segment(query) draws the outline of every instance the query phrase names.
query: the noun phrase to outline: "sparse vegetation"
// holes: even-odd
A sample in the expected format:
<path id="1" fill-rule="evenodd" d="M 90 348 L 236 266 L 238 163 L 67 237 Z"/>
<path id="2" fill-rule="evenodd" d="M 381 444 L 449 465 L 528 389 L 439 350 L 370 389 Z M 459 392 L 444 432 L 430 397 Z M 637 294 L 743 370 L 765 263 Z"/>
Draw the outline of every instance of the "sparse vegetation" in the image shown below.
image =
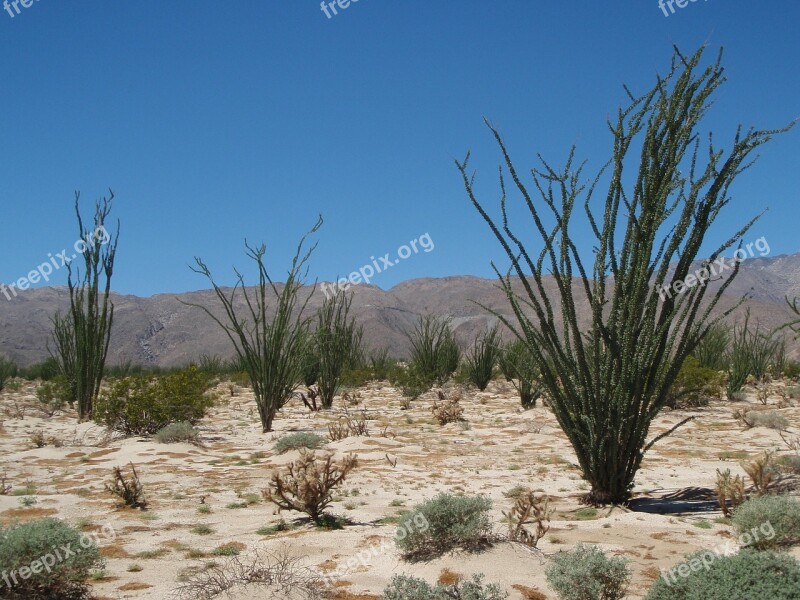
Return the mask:
<path id="1" fill-rule="evenodd" d="M 460 403 L 462 396 L 462 392 L 458 387 L 446 393 L 440 390 L 437 393 L 437 400 L 434 401 L 431 410 L 435 418 L 440 425 L 445 425 L 449 423 L 459 422 L 463 421 L 463 408 Z"/>
<path id="2" fill-rule="evenodd" d="M 9 379 L 17 374 L 17 365 L 4 356 L 0 356 L 0 393 L 4 390 L 7 382 Z"/>
<path id="3" fill-rule="evenodd" d="M 684 362 L 674 383 L 670 389 L 666 405 L 672 408 L 707 406 L 711 399 L 721 399 L 723 378 L 721 373 L 710 368 L 702 367 L 695 357 L 689 356 Z"/>
<path id="4" fill-rule="evenodd" d="M 410 373 L 418 377 L 428 390 L 434 383 L 442 386 L 458 367 L 460 356 L 460 350 L 456 342 L 448 319 L 428 315 L 420 317 L 412 332 L 406 333 L 411 345 Z"/>
<path id="5" fill-rule="evenodd" d="M 516 502 L 508 513 L 504 512 L 503 515 L 508 524 L 509 531 L 508 535 L 511 541 L 519 542 L 533 548 L 537 547 L 539 540 L 543 538 L 550 526 L 550 520 L 553 510 L 549 504 L 549 497 L 545 495 L 537 495 L 534 491 L 527 490 L 523 493 L 515 494 Z M 533 530 L 526 528 L 529 524 L 534 526 Z"/>
<path id="6" fill-rule="evenodd" d="M 535 407 L 536 403 L 542 392 L 541 387 L 538 382 L 536 363 L 524 341 L 516 339 L 504 347 L 499 357 L 499 366 L 506 380 L 510 381 L 517 391 L 523 408 L 527 409 Z"/>
<path id="7" fill-rule="evenodd" d="M 730 352 L 727 391 L 728 397 L 732 398 L 734 393 L 741 390 L 750 375 L 758 381 L 763 380 L 780 349 L 781 340 L 775 336 L 775 332 L 763 332 L 758 323 L 751 330 L 750 323 L 750 314 L 748 310 L 742 325 L 734 327 Z"/>

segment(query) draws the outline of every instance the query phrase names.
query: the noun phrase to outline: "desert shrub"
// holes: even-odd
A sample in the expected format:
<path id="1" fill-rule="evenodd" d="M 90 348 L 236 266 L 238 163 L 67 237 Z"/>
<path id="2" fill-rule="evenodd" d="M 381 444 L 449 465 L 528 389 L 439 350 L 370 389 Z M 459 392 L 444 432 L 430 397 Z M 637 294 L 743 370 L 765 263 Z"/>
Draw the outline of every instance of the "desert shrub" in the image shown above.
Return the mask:
<path id="1" fill-rule="evenodd" d="M 446 394 L 440 390 L 437 393 L 437 398 L 434 402 L 431 409 L 434 417 L 440 425 L 445 425 L 449 423 L 463 421 L 463 407 L 459 404 L 462 397 L 461 390 L 457 388 Z"/>
<path id="2" fill-rule="evenodd" d="M 548 532 L 550 525 L 550 520 L 553 510 L 549 505 L 549 497 L 545 495 L 536 495 L 535 491 L 525 490 L 520 493 L 515 494 L 515 502 L 509 513 L 503 512 L 503 516 L 507 522 L 509 530 L 508 534 L 510 540 L 522 543 L 533 548 L 537 547 L 538 541 Z M 535 525 L 534 530 L 529 530 L 525 525 Z"/>
<path id="3" fill-rule="evenodd" d="M 353 295 L 348 296 L 343 292 L 339 292 L 331 297 L 326 297 L 316 314 L 317 326 L 310 339 L 319 362 L 319 369 L 317 381 L 322 408 L 331 409 L 336 393 L 341 386 L 341 375 L 348 369 L 360 370 L 362 361 L 362 343 L 363 331 L 351 314 Z"/>
<path id="4" fill-rule="evenodd" d="M 388 348 L 381 348 L 383 349 L 371 353 L 369 356 L 369 366 L 372 371 L 374 379 L 379 381 L 388 380 L 389 373 L 395 362 L 389 356 L 389 352 Z"/>
<path id="5" fill-rule="evenodd" d="M 422 579 L 404 575 L 395 575 L 382 593 L 381 600 L 449 600 L 453 599 L 466 600 L 502 600 L 508 597 L 507 593 L 501 591 L 496 584 L 483 585 L 483 574 L 474 574 L 470 581 L 459 582 L 453 585 L 445 586 L 439 584 L 432 586 Z"/>
<path id="6" fill-rule="evenodd" d="M 105 565 L 94 542 L 78 530 L 57 519 L 47 518 L 22 524 L 13 524 L 5 528 L 0 525 L 0 573 L 17 573 L 16 584 L 3 589 L 3 598 L 7 600 L 79 600 L 90 597 L 90 590 L 84 582 L 92 569 L 100 568 Z M 73 549 L 69 555 L 62 551 L 60 561 L 54 551 L 68 546 Z M 26 570 L 31 575 L 26 578 L 22 577 Z M 50 568 L 41 568 L 45 563 Z"/>
<path id="7" fill-rule="evenodd" d="M 800 455 L 796 454 L 789 454 L 787 455 L 782 455 L 776 459 L 776 466 L 783 472 L 796 475 L 800 475 Z"/>
<path id="8" fill-rule="evenodd" d="M 752 410 L 742 414 L 742 420 L 749 428 L 758 427 L 763 427 L 780 431 L 786 431 L 790 425 L 788 419 L 776 411 L 770 410 Z"/>
<path id="9" fill-rule="evenodd" d="M 301 449 L 314 450 L 318 449 L 328 442 L 324 438 L 316 434 L 307 432 L 297 432 L 285 436 L 279 439 L 275 444 L 275 451 L 279 454 L 283 454 L 291 450 L 297 450 Z"/>
<path id="10" fill-rule="evenodd" d="M 732 521 L 735 529 L 741 537 L 748 533 L 753 539 L 752 546 L 758 549 L 766 549 L 800 543 L 800 500 L 784 495 L 756 497 L 741 504 L 733 513 Z"/>
<path id="11" fill-rule="evenodd" d="M 779 469 L 776 468 L 774 461 L 774 452 L 767 451 L 761 454 L 751 461 L 745 461 L 741 463 L 742 468 L 752 481 L 754 489 L 757 495 L 762 496 L 769 493 L 773 482 L 778 474 Z"/>
<path id="12" fill-rule="evenodd" d="M 25 379 L 31 381 L 39 380 L 46 381 L 51 380 L 60 374 L 58 363 L 54 358 L 49 357 L 43 361 L 31 365 L 20 370 L 19 375 Z"/>
<path id="13" fill-rule="evenodd" d="M 298 460 L 287 465 L 284 471 L 274 473 L 268 487 L 262 491 L 264 499 L 275 504 L 281 509 L 294 510 L 308 514 L 314 522 L 320 523 L 325 509 L 329 506 L 333 498 L 333 490 L 339 486 L 357 465 L 357 457 L 353 455 L 346 456 L 337 463 L 334 462 L 332 452 L 318 458 L 314 451 L 301 450 L 301 455 Z"/>
<path id="14" fill-rule="evenodd" d="M 782 375 L 788 379 L 795 380 L 800 376 L 800 362 L 793 360 L 787 359 L 784 364 L 783 371 Z"/>
<path id="15" fill-rule="evenodd" d="M 699 342 L 693 353 L 697 359 L 700 367 L 707 368 L 716 371 L 722 371 L 728 369 L 728 348 L 731 338 L 731 332 L 728 326 L 723 323 L 716 323 L 710 327 L 703 339 Z"/>
<path id="16" fill-rule="evenodd" d="M 550 586 L 562 600 L 621 600 L 624 596 L 630 576 L 627 560 L 622 557 L 609 557 L 597 546 L 579 544 L 573 551 L 561 552 L 555 555 L 546 570 L 546 577 Z"/>
<path id="17" fill-rule="evenodd" d="M 105 484 L 106 490 L 118 497 L 123 501 L 124 505 L 133 508 L 145 509 L 147 505 L 144 494 L 144 489 L 134 465 L 130 462 L 130 474 L 124 473 L 121 467 L 114 467 L 112 481 Z"/>
<path id="18" fill-rule="evenodd" d="M 501 352 L 499 358 L 499 367 L 505 378 L 512 383 L 519 394 L 522 406 L 526 409 L 535 407 L 537 401 L 541 394 L 541 388 L 538 382 L 538 371 L 534 359 L 527 346 L 522 340 L 516 339 L 505 347 Z"/>
<path id="19" fill-rule="evenodd" d="M 657 580 L 646 595 L 644 600 L 797 600 L 800 587 L 800 563 L 789 555 L 746 549 L 732 556 L 715 555 L 706 550 L 687 556 L 682 564 L 689 575 L 683 576 L 674 570 L 668 575 L 669 581 L 663 576 Z"/>
<path id="20" fill-rule="evenodd" d="M 128 435 L 154 434 L 171 423 L 183 421 L 194 424 L 203 417 L 207 409 L 213 405 L 213 401 L 207 394 L 211 381 L 210 377 L 193 366 L 186 369 L 154 378 L 140 375 L 112 381 L 106 391 L 101 394 L 96 403 L 94 417 L 97 422 Z"/>
<path id="21" fill-rule="evenodd" d="M 178 443 L 185 442 L 194 444 L 199 442 L 199 432 L 191 423 L 184 421 L 168 424 L 158 431 L 154 437 L 157 442 L 162 443 Z"/>
<path id="22" fill-rule="evenodd" d="M 291 556 L 285 547 L 273 553 L 258 549 L 246 558 L 241 555 L 235 555 L 208 563 L 200 570 L 191 574 L 177 589 L 174 596 L 176 600 L 208 600 L 231 597 L 235 593 L 242 594 L 253 593 L 253 597 L 274 599 L 311 600 L 321 600 L 326 596 L 322 591 L 322 580 L 317 573 L 302 565 L 300 559 Z"/>
<path id="23" fill-rule="evenodd" d="M 432 383 L 426 380 L 413 365 L 404 366 L 402 365 L 397 365 L 389 370 L 389 380 L 392 386 L 399 390 L 405 398 L 413 400 L 417 398 L 424 393 L 431 389 Z"/>
<path id="24" fill-rule="evenodd" d="M 6 383 L 9 379 L 17 374 L 17 365 L 5 357 L 0 356 L 0 392 L 5 388 Z"/>
<path id="25" fill-rule="evenodd" d="M 37 388 L 36 395 L 38 401 L 37 405 L 37 409 L 44 414 L 51 417 L 58 411 L 63 409 L 65 403 L 72 403 L 74 398 L 70 384 L 63 375 L 59 375 L 48 381 L 45 381 Z"/>
<path id="26" fill-rule="evenodd" d="M 710 399 L 717 399 L 721 398 L 722 375 L 717 371 L 701 366 L 699 360 L 690 355 L 684 362 L 674 383 L 669 392 L 666 406 L 673 408 L 707 406 Z"/>
<path id="27" fill-rule="evenodd" d="M 412 332 L 406 333 L 411 345 L 411 354 L 410 365 L 413 369 L 429 387 L 435 382 L 441 386 L 458 368 L 460 356 L 460 350 L 454 338 L 449 319 L 444 319 L 434 316 L 421 316 Z"/>
<path id="28" fill-rule="evenodd" d="M 406 531 L 407 535 L 397 537 L 396 542 L 401 552 L 408 558 L 415 559 L 439 556 L 453 549 L 478 550 L 488 542 L 491 531 L 489 512 L 491 508 L 491 500 L 483 496 L 469 497 L 443 493 L 419 505 L 401 518 L 398 531 Z M 419 514 L 427 521 L 428 527 L 422 529 L 414 527 L 414 518 L 420 519 Z"/>
<path id="29" fill-rule="evenodd" d="M 479 336 L 473 347 L 467 355 L 464 365 L 467 378 L 469 382 L 481 391 L 485 390 L 494 375 L 494 371 L 500 356 L 500 341 L 499 330 L 496 326 Z"/>
<path id="30" fill-rule="evenodd" d="M 731 506 L 734 509 L 743 503 L 745 497 L 744 480 L 740 475 L 732 476 L 729 468 L 724 471 L 716 470 L 717 478 L 715 489 L 716 497 L 725 518 L 730 515 Z"/>

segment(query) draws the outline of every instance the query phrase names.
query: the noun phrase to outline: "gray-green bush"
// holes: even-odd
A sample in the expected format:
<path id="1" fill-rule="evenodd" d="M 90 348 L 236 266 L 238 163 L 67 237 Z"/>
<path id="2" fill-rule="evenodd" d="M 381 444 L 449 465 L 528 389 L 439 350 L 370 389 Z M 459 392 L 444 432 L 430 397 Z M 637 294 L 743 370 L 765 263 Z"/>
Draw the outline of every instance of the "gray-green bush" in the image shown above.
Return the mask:
<path id="1" fill-rule="evenodd" d="M 169 424 L 159 430 L 154 437 L 157 442 L 162 443 L 180 443 L 184 442 L 194 444 L 199 443 L 199 432 L 191 423 L 184 421 Z"/>
<path id="2" fill-rule="evenodd" d="M 787 418 L 781 414 L 773 410 L 763 411 L 765 410 L 752 410 L 746 412 L 743 419 L 748 427 L 762 427 L 772 429 L 779 431 L 786 431 L 790 424 Z"/>
<path id="3" fill-rule="evenodd" d="M 421 559 L 439 556 L 451 550 L 458 548 L 472 551 L 481 549 L 489 542 L 491 531 L 489 512 L 492 505 L 491 500 L 483 496 L 469 497 L 443 493 L 421 504 L 402 516 L 397 531 L 405 533 L 396 537 L 398 547 L 405 557 L 411 559 Z M 421 516 L 428 525 L 422 529 L 414 524 L 420 522 Z"/>
<path id="4" fill-rule="evenodd" d="M 508 597 L 507 593 L 502 591 L 497 584 L 483 585 L 484 574 L 474 574 L 471 579 L 448 586 L 441 585 L 431 586 L 425 580 L 405 575 L 395 575 L 384 590 L 380 600 L 502 600 Z"/>
<path id="5" fill-rule="evenodd" d="M 728 556 L 708 554 L 711 551 L 701 551 L 686 557 L 683 562 L 689 575 L 682 577 L 674 571 L 669 575 L 669 581 L 663 576 L 657 580 L 646 595 L 644 600 L 797 600 L 800 596 L 800 563 L 790 555 L 746 549 L 735 555 Z"/>
<path id="6" fill-rule="evenodd" d="M 105 565 L 97 547 L 91 539 L 83 535 L 80 531 L 57 519 L 46 518 L 21 524 L 13 524 L 6 527 L 0 526 L 0 573 L 7 574 L 16 573 L 16 582 L 9 588 L 0 582 L 1 593 L 4 600 L 82 600 L 90 597 L 90 591 L 85 582 L 92 570 Z M 73 550 L 68 556 L 62 549 L 69 546 Z M 42 568 L 45 560 L 50 566 L 49 570 Z M 29 577 L 22 577 L 23 569 L 27 571 Z M 60 550 L 60 559 L 55 550 Z M 39 560 L 38 566 L 34 565 Z"/>
<path id="7" fill-rule="evenodd" d="M 624 597 L 631 573 L 624 557 L 609 557 L 597 546 L 579 544 L 574 550 L 555 554 L 546 570 L 546 577 L 550 586 L 562 600 L 620 600 Z"/>
<path id="8" fill-rule="evenodd" d="M 296 450 L 303 449 L 314 450 L 318 449 L 328 442 L 325 438 L 316 434 L 307 432 L 298 432 L 289 434 L 279 439 L 275 444 L 275 451 L 279 454 L 283 454 L 291 450 Z"/>
<path id="9" fill-rule="evenodd" d="M 800 500 L 786 495 L 754 497 L 738 506 L 733 513 L 732 520 L 733 526 L 741 538 L 746 534 L 753 538 L 752 546 L 757 549 L 768 549 L 800 543 Z"/>

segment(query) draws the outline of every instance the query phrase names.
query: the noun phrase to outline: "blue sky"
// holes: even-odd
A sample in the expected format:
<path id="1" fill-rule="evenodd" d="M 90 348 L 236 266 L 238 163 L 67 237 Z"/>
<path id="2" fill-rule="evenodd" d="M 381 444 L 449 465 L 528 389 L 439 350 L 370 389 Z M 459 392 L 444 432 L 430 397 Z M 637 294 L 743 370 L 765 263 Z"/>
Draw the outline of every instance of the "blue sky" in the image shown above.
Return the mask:
<path id="1" fill-rule="evenodd" d="M 384 289 L 411 278 L 470 274 L 491 277 L 490 260 L 502 258 L 498 245 L 467 200 L 453 162 L 471 148 L 483 199 L 493 206 L 497 199 L 496 169 L 500 156 L 481 120 L 486 115 L 501 130 L 521 171 L 535 165 L 536 152 L 561 165 L 573 143 L 591 172 L 606 160 L 612 142 L 604 121 L 625 99 L 622 83 L 642 92 L 668 67 L 673 43 L 689 52 L 707 42 L 711 59 L 723 45 L 728 79 L 706 124 L 722 142 L 730 139 L 737 124 L 777 128 L 800 115 L 798 67 L 800 3 L 783 1 L 699 0 L 665 18 L 655 0 L 604 2 L 361 0 L 329 20 L 316 0 L 175 1 L 38 0 L 13 17 L 0 11 L 0 95 L 0 132 L 5 152 L 0 167 L 3 226 L 0 282 L 12 282 L 74 242 L 73 191 L 81 190 L 85 210 L 110 187 L 117 195 L 113 214 L 123 222 L 113 289 L 141 296 L 206 288 L 207 282 L 188 268 L 195 254 L 204 258 L 222 283 L 231 283 L 233 264 L 252 274 L 244 254 L 243 241 L 266 242 L 271 273 L 280 280 L 300 235 L 322 214 L 325 220 L 309 274 L 324 281 L 345 275 L 427 232 L 435 250 L 414 254 L 372 280 Z M 763 148 L 761 161 L 735 185 L 733 202 L 712 234 L 712 242 L 724 237 L 751 215 L 770 208 L 749 237 L 767 236 L 773 255 L 800 251 L 797 234 L 800 150 L 800 127 Z M 60 270 L 50 282 L 64 285 L 67 272 Z"/>

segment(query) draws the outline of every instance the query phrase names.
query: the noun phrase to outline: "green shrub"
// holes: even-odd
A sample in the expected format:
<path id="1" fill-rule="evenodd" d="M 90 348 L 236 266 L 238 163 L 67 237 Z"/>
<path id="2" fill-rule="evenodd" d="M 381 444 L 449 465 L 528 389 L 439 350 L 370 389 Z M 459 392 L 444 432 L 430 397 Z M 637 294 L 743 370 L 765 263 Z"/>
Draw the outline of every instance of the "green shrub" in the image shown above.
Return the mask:
<path id="1" fill-rule="evenodd" d="M 0 573 L 7 574 L 12 583 L 10 588 L 5 588 L 0 592 L 5 600 L 78 600 L 90 597 L 88 586 L 84 583 L 92 569 L 104 567 L 104 563 L 94 542 L 78 530 L 57 519 L 47 518 L 22 524 L 14 524 L 4 528 L 0 526 Z M 16 585 L 11 577 L 11 573 L 16 574 Z M 63 549 L 69 546 L 70 555 Z M 0 588 L 5 584 L 0 579 Z"/>
<path id="2" fill-rule="evenodd" d="M 499 362 L 499 367 L 507 381 L 511 382 L 517 391 L 523 408 L 527 409 L 535 407 L 536 402 L 541 395 L 541 387 L 538 381 L 539 373 L 532 355 L 525 342 L 517 338 L 500 351 Z"/>
<path id="3" fill-rule="evenodd" d="M 502 600 L 508 597 L 507 593 L 501 591 L 496 584 L 483 585 L 483 574 L 476 574 L 468 581 L 460 582 L 450 586 L 435 585 L 435 587 L 431 586 L 424 580 L 406 575 L 395 575 L 383 592 L 381 600 L 450 600 L 454 598 L 461 600 Z"/>
<path id="4" fill-rule="evenodd" d="M 659 578 L 645 596 L 645 600 L 796 600 L 800 595 L 800 563 L 789 555 L 745 549 L 735 555 L 730 556 L 716 555 L 706 550 L 687 556 L 682 564 L 688 575 L 683 576 L 674 568 L 668 576 Z"/>
<path id="5" fill-rule="evenodd" d="M 727 391 L 729 399 L 735 392 L 740 391 L 749 376 L 753 376 L 759 381 L 763 380 L 769 369 L 780 353 L 782 340 L 775 337 L 774 332 L 763 333 L 758 322 L 752 330 L 749 325 L 749 311 L 741 327 L 734 328 L 732 340 L 732 346 L 729 357 L 729 367 Z"/>
<path id="6" fill-rule="evenodd" d="M 784 495 L 756 497 L 748 500 L 735 509 L 732 519 L 733 525 L 740 537 L 740 541 L 745 545 L 751 544 L 756 549 L 766 549 L 789 545 L 800 542 L 800 500 Z M 746 543 L 741 539 L 746 535 L 754 538 L 752 542 Z"/>
<path id="7" fill-rule="evenodd" d="M 400 521 L 396 538 L 397 545 L 406 558 L 414 559 L 435 557 L 457 548 L 476 551 L 487 544 L 491 530 L 489 515 L 491 501 L 483 496 L 469 497 L 443 493 L 419 505 L 411 511 L 403 515 Z M 417 526 L 420 521 L 427 524 L 424 528 Z"/>
<path id="8" fill-rule="evenodd" d="M 278 440 L 275 445 L 275 451 L 279 454 L 283 454 L 291 450 L 298 450 L 302 448 L 310 450 L 314 450 L 318 449 L 328 442 L 326 439 L 316 434 L 305 432 L 297 432 L 285 436 Z"/>
<path id="9" fill-rule="evenodd" d="M 197 367 L 192 366 L 186 369 L 154 378 L 141 375 L 119 379 L 111 382 L 108 389 L 97 400 L 94 415 L 95 421 L 128 435 L 154 434 L 171 423 L 183 421 L 194 424 L 203 417 L 207 409 L 213 405 L 213 401 L 207 394 L 211 381 L 208 375 L 200 371 Z"/>
<path id="10" fill-rule="evenodd" d="M 624 597 L 630 574 L 626 559 L 622 557 L 609 557 L 597 546 L 579 544 L 573 551 L 557 553 L 546 570 L 546 577 L 550 586 L 562 600 L 619 600 Z"/>
<path id="11" fill-rule="evenodd" d="M 199 442 L 199 431 L 189 422 L 182 421 L 167 425 L 158 431 L 154 436 L 156 441 L 160 443 L 178 443 L 185 442 L 194 444 Z"/>
<path id="12" fill-rule="evenodd" d="M 707 406 L 710 399 L 717 399 L 721 398 L 722 375 L 717 371 L 701 366 L 699 360 L 690 355 L 684 362 L 676 380 L 670 390 L 666 405 L 672 408 Z"/>
<path id="13" fill-rule="evenodd" d="M 41 411 L 49 416 L 54 415 L 57 411 L 62 410 L 65 403 L 74 404 L 74 397 L 71 385 L 63 375 L 59 375 L 51 380 L 43 382 L 38 388 L 36 392 L 38 403 L 38 407 Z"/>
<path id="14" fill-rule="evenodd" d="M 0 356 L 0 392 L 4 389 L 6 383 L 9 379 L 17 374 L 17 365 L 5 357 Z"/>
<path id="15" fill-rule="evenodd" d="M 431 389 L 432 383 L 424 378 L 414 366 L 397 365 L 389 371 L 389 380 L 392 386 L 399 390 L 404 397 L 414 400 L 424 393 Z"/>
<path id="16" fill-rule="evenodd" d="M 800 376 L 800 362 L 792 360 L 786 360 L 783 369 L 783 376 L 788 379 L 795 380 Z"/>
<path id="17" fill-rule="evenodd" d="M 43 361 L 20 370 L 20 376 L 30 381 L 38 380 L 47 381 L 51 380 L 60 374 L 60 372 L 57 361 L 53 357 L 49 357 Z"/>
<path id="18" fill-rule="evenodd" d="M 382 350 L 371 353 L 369 357 L 369 365 L 375 380 L 382 381 L 388 380 L 390 370 L 394 364 L 394 362 L 389 356 L 389 352 L 387 348 L 380 349 Z"/>

